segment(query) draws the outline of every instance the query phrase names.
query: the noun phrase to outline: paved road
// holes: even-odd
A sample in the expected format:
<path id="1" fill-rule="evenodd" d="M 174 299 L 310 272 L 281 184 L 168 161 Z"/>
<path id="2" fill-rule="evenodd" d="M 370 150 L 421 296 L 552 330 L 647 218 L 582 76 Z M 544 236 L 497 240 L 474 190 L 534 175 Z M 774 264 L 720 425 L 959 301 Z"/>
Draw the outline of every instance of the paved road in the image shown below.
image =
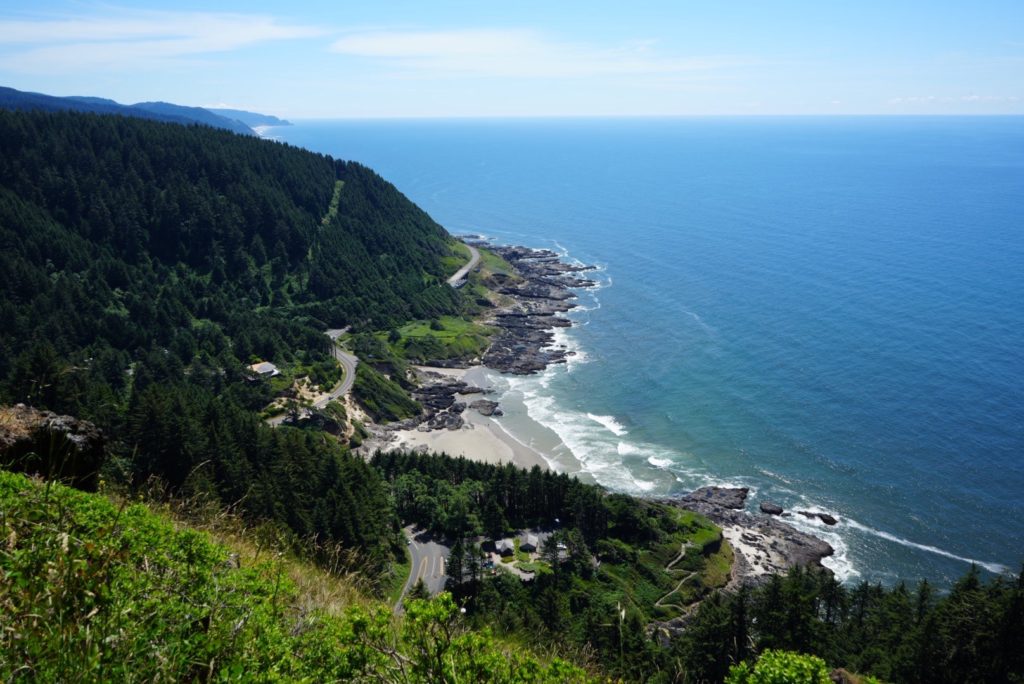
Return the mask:
<path id="1" fill-rule="evenodd" d="M 394 608 L 396 612 L 400 612 L 402 600 L 421 577 L 430 595 L 436 594 L 444 589 L 446 578 L 446 562 L 451 550 L 448 547 L 436 541 L 425 532 L 414 534 L 415 527 L 409 526 L 403 530 L 406 537 L 410 542 L 408 546 L 411 558 L 410 574 Z"/>
<path id="2" fill-rule="evenodd" d="M 459 287 L 469 274 L 478 264 L 480 260 L 480 254 L 478 249 L 472 246 L 466 245 L 471 254 L 471 259 L 466 265 L 461 268 L 451 277 L 447 281 L 450 286 L 455 287 Z"/>
<path id="3" fill-rule="evenodd" d="M 346 328 L 329 330 L 325 332 L 332 339 L 334 356 L 342 366 L 344 373 L 342 380 L 326 397 L 314 402 L 314 407 L 323 408 L 331 401 L 348 394 L 354 383 L 358 361 L 357 357 L 343 350 L 338 344 L 337 339 L 348 330 Z"/>
<path id="4" fill-rule="evenodd" d="M 343 350 L 337 342 L 338 338 L 348 330 L 348 328 L 327 330 L 326 333 L 332 341 L 333 353 L 335 358 L 342 366 L 344 375 L 340 383 L 325 396 L 313 403 L 313 407 L 323 409 L 330 402 L 346 395 L 350 392 L 354 382 L 358 361 L 357 357 Z M 287 417 L 287 413 L 266 419 L 268 424 L 275 426 L 282 424 Z"/>

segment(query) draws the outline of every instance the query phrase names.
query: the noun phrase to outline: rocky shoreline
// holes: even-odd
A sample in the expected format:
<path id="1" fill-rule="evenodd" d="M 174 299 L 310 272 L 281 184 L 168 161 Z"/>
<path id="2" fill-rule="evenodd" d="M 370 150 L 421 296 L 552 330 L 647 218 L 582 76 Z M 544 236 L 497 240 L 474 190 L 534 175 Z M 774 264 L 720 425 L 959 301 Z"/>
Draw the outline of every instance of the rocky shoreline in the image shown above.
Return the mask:
<path id="1" fill-rule="evenodd" d="M 565 363 L 572 351 L 554 345 L 554 330 L 573 325 L 564 314 L 577 307 L 574 289 L 596 286 L 595 282 L 580 275 L 595 267 L 567 264 L 554 251 L 515 246 L 496 246 L 477 238 L 465 236 L 466 244 L 487 249 L 505 259 L 520 277 L 492 274 L 487 285 L 505 299 L 503 305 L 493 311 L 486 323 L 499 329 L 481 360 L 486 368 L 514 375 L 536 374 L 556 363 Z M 747 488 L 704 487 L 680 498 L 669 499 L 665 502 L 703 514 L 723 530 L 722 536 L 734 550 L 734 564 L 728 588 L 761 584 L 774 574 L 783 573 L 796 566 L 823 568 L 821 560 L 835 553 L 829 543 L 786 524 L 782 518 L 793 515 L 770 501 L 760 501 L 760 513 L 746 512 Z M 468 429 L 466 409 L 487 417 L 503 415 L 497 403 L 484 397 L 489 391 L 436 370 L 419 369 L 420 386 L 412 394 L 425 407 L 421 416 L 387 426 L 373 441 L 373 447 L 389 445 L 401 431 L 444 433 Z M 828 526 L 837 522 L 831 515 L 797 510 L 796 514 L 818 518 Z"/>
<path id="2" fill-rule="evenodd" d="M 735 591 L 742 587 L 754 587 L 765 583 L 774 575 L 784 574 L 793 567 L 813 567 L 825 572 L 832 572 L 821 564 L 822 559 L 832 555 L 834 550 L 827 542 L 798 530 L 783 522 L 773 513 L 752 514 L 745 511 L 748 488 L 718 487 L 710 486 L 698 489 L 682 497 L 660 501 L 702 514 L 722 529 L 722 541 L 728 541 L 733 551 L 733 564 L 725 591 Z M 652 623 L 648 629 L 664 644 L 668 643 L 672 635 L 677 635 L 685 630 L 699 605 L 699 600 L 676 618 Z"/>
<path id="3" fill-rule="evenodd" d="M 762 501 L 761 515 L 745 512 L 748 488 L 704 487 L 677 499 L 668 500 L 667 503 L 700 513 L 723 529 L 723 538 L 729 541 L 734 551 L 734 562 L 729 587 L 750 586 L 764 583 L 771 574 L 783 574 L 793 567 L 814 567 L 830 572 L 820 561 L 834 554 L 834 549 L 826 542 L 812 535 L 800 531 L 782 521 L 776 513 L 766 511 Z M 767 501 L 769 510 L 782 512 L 781 508 Z"/>
<path id="4" fill-rule="evenodd" d="M 572 322 L 562 315 L 577 306 L 573 289 L 593 287 L 597 282 L 578 276 L 582 272 L 593 270 L 594 266 L 581 266 L 564 263 L 556 252 L 544 249 L 540 250 L 519 246 L 496 246 L 477 241 L 473 246 L 484 247 L 501 257 L 514 267 L 521 279 L 493 276 L 496 292 L 511 299 L 513 303 L 496 310 L 488 323 L 500 329 L 482 360 L 484 366 L 503 373 L 526 375 L 541 372 L 553 363 L 565 363 L 571 351 L 553 346 L 555 329 L 571 327 Z"/>
<path id="5" fill-rule="evenodd" d="M 529 375 L 541 372 L 551 365 L 566 362 L 572 351 L 554 345 L 554 329 L 571 327 L 572 321 L 562 315 L 576 307 L 577 296 L 573 289 L 596 286 L 596 282 L 578 275 L 596 267 L 564 263 L 558 254 L 550 250 L 516 246 L 496 246 L 475 236 L 464 236 L 464 241 L 471 246 L 485 248 L 503 258 L 515 269 L 516 277 L 499 274 L 492 275 L 488 285 L 507 302 L 492 312 L 484 322 L 498 330 L 480 361 L 488 369 L 515 375 Z M 423 432 L 435 430 L 460 430 L 465 424 L 463 413 L 468 407 L 487 417 L 503 415 L 498 403 L 484 398 L 469 401 L 465 396 L 490 392 L 439 373 L 421 369 L 418 373 L 419 386 L 411 394 L 424 408 L 419 416 L 372 430 L 374 434 L 369 446 L 374 448 L 391 442 L 393 433 L 413 429 Z M 466 361 L 430 362 L 437 368 L 467 368 Z"/>
<path id="6" fill-rule="evenodd" d="M 540 372 L 553 363 L 565 363 L 569 351 L 552 347 L 554 328 L 571 326 L 571 321 L 561 315 L 576 307 L 573 289 L 594 286 L 595 282 L 579 275 L 595 267 L 566 264 L 554 251 L 532 249 L 520 246 L 496 247 L 481 242 L 474 245 L 486 247 L 508 261 L 523 278 L 522 282 L 501 284 L 497 291 L 512 298 L 516 303 L 495 313 L 493 324 L 502 329 L 483 359 L 484 366 L 507 373 L 526 374 Z M 762 515 L 745 512 L 748 490 L 744 488 L 704 487 L 671 503 L 705 515 L 723 530 L 723 537 L 733 546 L 735 559 L 730 587 L 763 583 L 771 574 L 784 573 L 795 566 L 824 568 L 821 561 L 835 552 L 826 541 L 795 529 L 776 516 L 789 514 L 770 502 L 762 502 Z M 796 511 L 807 517 L 817 517 L 827 524 L 835 524 L 837 520 L 826 514 Z"/>

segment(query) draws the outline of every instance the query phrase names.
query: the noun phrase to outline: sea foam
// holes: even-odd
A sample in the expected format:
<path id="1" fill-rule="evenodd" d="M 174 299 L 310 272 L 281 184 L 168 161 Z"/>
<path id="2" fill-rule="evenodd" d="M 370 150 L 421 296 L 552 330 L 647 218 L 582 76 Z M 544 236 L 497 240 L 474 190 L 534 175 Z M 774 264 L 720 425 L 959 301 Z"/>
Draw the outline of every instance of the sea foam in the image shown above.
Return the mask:
<path id="1" fill-rule="evenodd" d="M 847 518 L 844 522 L 852 528 L 861 532 L 878 537 L 897 544 L 931 553 L 970 564 L 975 564 L 993 573 L 1000 574 L 1012 572 L 1010 568 L 1000 563 L 983 561 L 959 555 L 937 547 L 911 541 L 893 534 L 864 525 L 854 520 Z"/>
<path id="2" fill-rule="evenodd" d="M 603 426 L 617 436 L 623 436 L 628 434 L 628 430 L 612 416 L 608 416 L 596 415 L 592 413 L 586 413 L 587 417 L 591 420 Z"/>
<path id="3" fill-rule="evenodd" d="M 639 477 L 620 452 L 621 437 L 628 432 L 613 416 L 604 416 L 576 410 L 560 404 L 556 399 L 551 386 L 557 374 L 564 374 L 572 370 L 554 367 L 533 378 L 509 378 L 509 390 L 520 394 L 528 415 L 534 421 L 554 432 L 571 453 L 582 469 L 601 485 L 617 490 L 638 494 L 660 492 L 667 493 L 671 483 L 650 478 L 649 474 Z"/>

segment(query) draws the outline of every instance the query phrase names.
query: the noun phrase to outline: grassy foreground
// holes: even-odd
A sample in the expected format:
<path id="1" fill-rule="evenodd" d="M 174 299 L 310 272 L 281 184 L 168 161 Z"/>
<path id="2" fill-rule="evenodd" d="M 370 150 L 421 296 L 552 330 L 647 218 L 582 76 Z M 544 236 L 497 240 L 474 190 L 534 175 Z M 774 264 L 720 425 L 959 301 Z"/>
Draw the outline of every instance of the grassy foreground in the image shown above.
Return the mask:
<path id="1" fill-rule="evenodd" d="M 446 593 L 430 601 L 409 601 L 403 619 L 394 619 L 386 606 L 363 597 L 348 581 L 263 551 L 256 540 L 234 540 L 229 547 L 207 533 L 185 527 L 141 504 L 119 505 L 106 498 L 0 470 L 0 678 L 4 681 L 372 681 L 397 682 L 460 681 L 528 682 L 588 681 L 586 673 L 558 659 L 544 664 L 528 653 L 499 644 L 488 634 L 464 629 L 457 607 Z"/>

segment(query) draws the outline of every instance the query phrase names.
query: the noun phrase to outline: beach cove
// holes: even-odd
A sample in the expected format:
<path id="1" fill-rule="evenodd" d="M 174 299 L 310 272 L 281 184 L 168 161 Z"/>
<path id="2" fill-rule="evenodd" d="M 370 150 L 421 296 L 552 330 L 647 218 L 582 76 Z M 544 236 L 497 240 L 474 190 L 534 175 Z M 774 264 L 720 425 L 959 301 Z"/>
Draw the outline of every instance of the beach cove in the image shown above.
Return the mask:
<path id="1" fill-rule="evenodd" d="M 567 365 L 576 353 L 566 345 L 564 332 L 573 322 L 563 315 L 577 307 L 577 291 L 597 285 L 581 275 L 593 267 L 567 263 L 555 252 L 516 246 L 494 246 L 471 235 L 466 242 L 475 248 L 486 248 L 506 261 L 515 271 L 488 278 L 492 298 L 502 304 L 485 315 L 481 321 L 496 330 L 478 365 L 457 361 L 442 366 L 413 366 L 419 388 L 413 394 L 425 408 L 422 414 L 408 421 L 371 427 L 371 438 L 361 449 L 367 454 L 378 448 L 444 453 L 490 463 L 509 463 L 528 470 L 537 467 L 582 475 L 585 480 L 591 479 L 556 433 L 530 417 L 526 406 L 510 392 L 510 378 L 542 374 L 555 365 Z M 515 435 L 505 426 L 512 423 Z"/>
<path id="2" fill-rule="evenodd" d="M 576 308 L 577 291 L 595 286 L 597 282 L 574 275 L 594 268 L 565 262 L 549 250 L 489 245 L 474 239 L 471 266 L 479 260 L 477 249 L 488 249 L 510 261 L 516 278 L 492 292 L 503 305 L 485 317 L 485 322 L 498 327 L 482 360 L 490 360 L 497 368 L 451 362 L 444 366 L 412 366 L 418 386 L 413 395 L 424 408 L 418 416 L 401 422 L 369 425 L 370 437 L 359 450 L 367 457 L 379 449 L 443 454 L 495 465 L 569 473 L 587 482 L 597 481 L 554 430 L 531 418 L 529 409 L 510 383 L 510 377 L 542 375 L 555 367 L 566 367 L 578 353 L 568 347 L 564 333 L 573 322 L 562 315 Z M 835 555 L 835 548 L 817 536 L 799 531 L 778 516 L 792 518 L 793 514 L 770 502 L 761 502 L 760 515 L 746 511 L 749 488 L 711 486 L 663 501 L 702 514 L 719 526 L 733 556 L 729 582 L 732 587 L 759 585 L 773 574 L 784 573 L 791 567 L 828 567 L 822 562 Z M 689 617 L 685 616 L 658 625 L 668 633 L 682 629 Z M 609 415 L 587 417 L 613 430 L 622 430 Z M 835 518 L 821 513 L 821 519 L 835 526 Z M 512 422 L 516 435 L 505 427 Z M 817 514 L 802 512 L 811 519 Z"/>

